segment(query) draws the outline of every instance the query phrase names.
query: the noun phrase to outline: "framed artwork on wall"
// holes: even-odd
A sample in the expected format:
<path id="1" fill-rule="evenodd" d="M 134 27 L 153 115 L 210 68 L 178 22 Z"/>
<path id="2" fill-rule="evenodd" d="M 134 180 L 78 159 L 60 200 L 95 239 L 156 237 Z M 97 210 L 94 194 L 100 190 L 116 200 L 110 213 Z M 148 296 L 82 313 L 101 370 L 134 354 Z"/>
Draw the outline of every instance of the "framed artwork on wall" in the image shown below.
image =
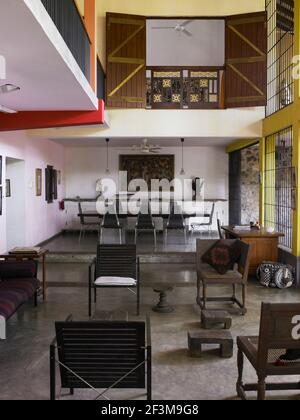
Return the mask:
<path id="1" fill-rule="evenodd" d="M 119 164 L 120 171 L 127 171 L 127 175 L 128 185 L 129 185 L 131 181 L 138 179 L 143 179 L 147 184 L 149 189 L 151 189 L 151 180 L 155 179 L 159 180 L 166 179 L 171 182 L 174 178 L 175 174 L 175 155 L 152 155 L 148 156 L 142 155 L 120 155 L 120 159 Z"/>
<path id="2" fill-rule="evenodd" d="M 45 171 L 45 180 L 46 192 L 45 197 L 48 204 L 53 203 L 54 200 L 57 200 L 58 196 L 57 179 L 57 170 L 55 170 L 53 166 L 48 166 Z"/>
<path id="3" fill-rule="evenodd" d="M 41 196 L 42 194 L 42 169 L 36 169 L 36 196 Z"/>
<path id="4" fill-rule="evenodd" d="M 54 200 L 57 200 L 58 196 L 58 171 L 54 169 L 53 172 L 53 194 Z"/>
<path id="5" fill-rule="evenodd" d="M 11 196 L 11 181 L 8 179 L 6 179 L 6 198 L 12 197 Z"/>

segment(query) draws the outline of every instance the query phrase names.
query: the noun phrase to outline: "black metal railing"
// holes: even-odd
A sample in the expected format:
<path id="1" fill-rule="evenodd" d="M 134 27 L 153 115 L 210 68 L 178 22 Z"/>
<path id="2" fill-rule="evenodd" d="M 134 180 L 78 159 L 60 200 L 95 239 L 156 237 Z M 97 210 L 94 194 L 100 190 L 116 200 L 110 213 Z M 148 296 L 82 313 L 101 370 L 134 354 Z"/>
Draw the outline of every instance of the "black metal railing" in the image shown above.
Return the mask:
<path id="1" fill-rule="evenodd" d="M 164 68 L 153 67 L 147 69 L 147 108 L 154 109 L 217 109 L 221 107 L 221 100 L 222 78 L 223 68 L 184 68 L 180 67 Z"/>
<path id="2" fill-rule="evenodd" d="M 294 66 L 293 62 L 294 50 L 294 0 L 266 0 L 267 21 L 268 35 L 268 72 L 267 95 L 267 100 L 266 115 L 269 116 L 293 103 L 294 99 L 294 85 L 293 70 Z"/>
<path id="3" fill-rule="evenodd" d="M 82 71 L 88 80 L 90 79 L 90 40 L 79 12 L 73 0 L 41 0 L 45 8 L 52 19 L 74 57 Z"/>
<path id="4" fill-rule="evenodd" d="M 97 64 L 97 93 L 98 99 L 102 99 L 105 100 L 105 73 L 102 66 L 100 61 L 98 57 Z"/>

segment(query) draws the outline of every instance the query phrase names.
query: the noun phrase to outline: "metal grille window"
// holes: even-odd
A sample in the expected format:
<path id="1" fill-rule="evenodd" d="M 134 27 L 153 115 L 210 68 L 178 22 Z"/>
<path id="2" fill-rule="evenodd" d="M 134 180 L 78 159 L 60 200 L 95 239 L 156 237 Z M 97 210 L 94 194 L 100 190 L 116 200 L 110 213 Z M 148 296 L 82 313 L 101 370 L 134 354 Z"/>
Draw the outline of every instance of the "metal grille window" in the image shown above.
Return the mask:
<path id="1" fill-rule="evenodd" d="M 295 205 L 296 189 L 295 170 L 292 165 L 293 153 L 293 135 L 292 126 L 266 138 L 265 165 L 265 227 L 272 227 L 279 232 L 284 233 L 284 237 L 280 239 L 280 244 L 291 251 L 292 245 L 292 232 L 293 210 Z"/>
<path id="2" fill-rule="evenodd" d="M 294 0 L 266 0 L 266 5 L 268 24 L 268 65 L 267 104 L 266 112 L 268 116 L 287 106 L 293 102 L 293 82 L 292 73 L 293 65 L 292 60 L 294 53 Z"/>

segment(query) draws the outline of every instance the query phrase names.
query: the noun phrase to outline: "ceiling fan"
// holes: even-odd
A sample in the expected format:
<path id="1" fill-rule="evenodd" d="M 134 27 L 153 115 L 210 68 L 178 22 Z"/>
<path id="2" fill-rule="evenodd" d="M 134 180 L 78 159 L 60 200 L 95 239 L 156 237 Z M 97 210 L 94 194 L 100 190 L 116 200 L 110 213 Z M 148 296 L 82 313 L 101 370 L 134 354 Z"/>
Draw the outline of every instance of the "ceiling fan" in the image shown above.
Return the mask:
<path id="1" fill-rule="evenodd" d="M 20 88 L 14 85 L 10 84 L 5 84 L 1 86 L 0 87 L 0 95 L 5 94 L 11 93 L 16 91 L 20 90 Z M 6 107 L 0 104 L 0 113 L 13 114 L 19 112 L 12 109 Z"/>
<path id="2" fill-rule="evenodd" d="M 188 36 L 188 37 L 192 37 L 193 36 L 191 32 L 186 29 L 186 28 L 189 24 L 193 22 L 192 20 L 188 20 L 182 23 L 178 23 L 177 25 L 168 27 L 154 27 L 151 29 L 157 30 L 172 29 L 176 31 L 177 32 L 182 33 Z"/>
<path id="3" fill-rule="evenodd" d="M 143 154 L 155 154 L 160 153 L 158 152 L 163 148 L 158 145 L 155 146 L 148 143 L 148 139 L 144 139 L 142 144 L 140 145 L 134 145 L 131 150 L 138 151 Z"/>

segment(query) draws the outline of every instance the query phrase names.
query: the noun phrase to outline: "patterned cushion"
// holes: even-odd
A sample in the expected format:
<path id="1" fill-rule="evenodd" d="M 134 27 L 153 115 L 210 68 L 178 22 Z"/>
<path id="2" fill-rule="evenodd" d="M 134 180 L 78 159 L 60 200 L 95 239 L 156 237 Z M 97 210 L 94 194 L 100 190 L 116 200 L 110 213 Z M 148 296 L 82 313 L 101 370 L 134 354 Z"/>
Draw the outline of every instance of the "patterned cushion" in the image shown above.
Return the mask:
<path id="1" fill-rule="evenodd" d="M 238 260 L 241 254 L 241 250 L 237 241 L 230 245 L 223 240 L 220 240 L 210 249 L 203 255 L 202 260 L 203 262 L 208 264 L 215 269 L 218 273 L 222 275 L 226 274 L 229 270 L 233 268 L 234 265 Z"/>
<path id="2" fill-rule="evenodd" d="M 16 280 L 2 281 L 0 284 L 0 315 L 7 319 L 14 314 L 17 309 L 25 302 L 33 297 L 35 292 L 39 286 L 38 280 L 25 278 Z"/>

